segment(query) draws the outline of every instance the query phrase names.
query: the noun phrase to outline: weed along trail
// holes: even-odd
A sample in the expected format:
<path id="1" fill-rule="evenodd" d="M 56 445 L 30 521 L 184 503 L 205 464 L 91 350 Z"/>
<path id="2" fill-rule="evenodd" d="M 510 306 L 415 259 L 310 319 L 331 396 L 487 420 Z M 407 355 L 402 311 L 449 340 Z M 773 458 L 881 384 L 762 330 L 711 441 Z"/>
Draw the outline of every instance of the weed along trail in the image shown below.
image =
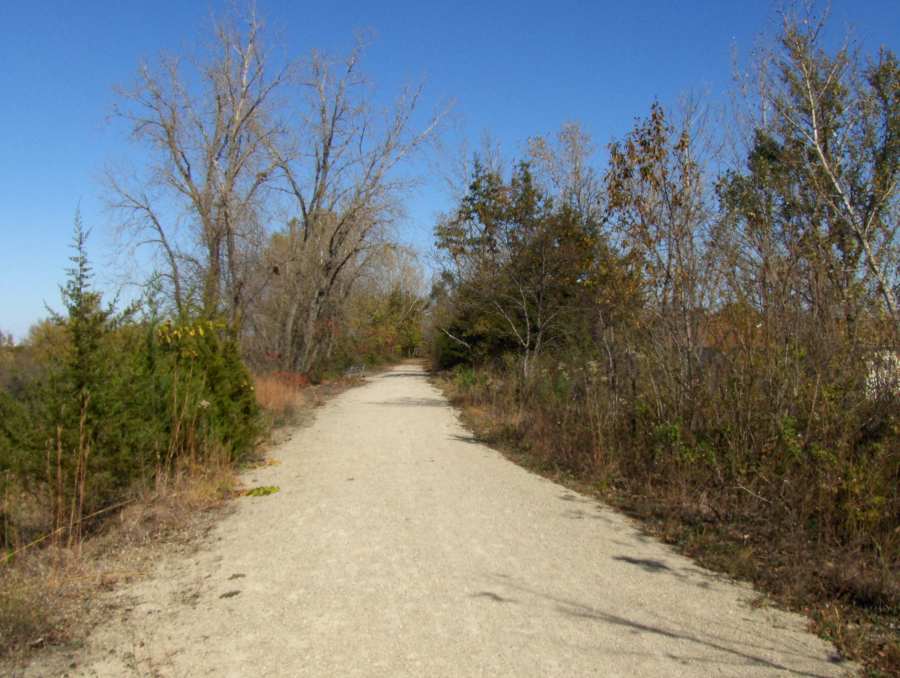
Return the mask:
<path id="1" fill-rule="evenodd" d="M 277 463 L 247 473 L 246 485 L 271 489 L 236 501 L 235 510 L 220 522 L 193 556 L 162 560 L 153 576 L 118 593 L 120 608 L 64 666 L 71 676 L 563 676 L 843 676 L 851 667 L 836 662 L 833 648 L 805 631 L 804 618 L 753 604 L 754 591 L 708 573 L 639 532 L 624 518 L 592 500 L 530 473 L 474 440 L 445 400 L 416 365 L 402 365 L 344 393 L 319 410 L 315 422 L 272 453 Z M 24 675 L 47 675 L 49 667 L 35 663 Z"/>

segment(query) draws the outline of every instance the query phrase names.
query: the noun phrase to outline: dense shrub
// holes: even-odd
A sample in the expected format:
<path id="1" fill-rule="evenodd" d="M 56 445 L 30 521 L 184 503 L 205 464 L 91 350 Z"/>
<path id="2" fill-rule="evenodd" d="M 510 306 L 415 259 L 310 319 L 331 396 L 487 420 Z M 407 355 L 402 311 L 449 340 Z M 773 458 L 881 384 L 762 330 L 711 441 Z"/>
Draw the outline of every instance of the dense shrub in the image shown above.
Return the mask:
<path id="1" fill-rule="evenodd" d="M 76 228 L 76 253 L 63 296 L 66 311 L 36 333 L 24 347 L 5 348 L 5 382 L 16 386 L 0 392 L 0 468 L 8 490 L 19 492 L 38 508 L 41 519 L 26 521 L 18 515 L 5 516 L 3 538 L 8 545 L 30 536 L 27 532 L 65 531 L 71 539 L 80 535 L 82 519 L 119 502 L 138 485 L 153 484 L 184 464 L 204 464 L 213 455 L 217 461 L 238 461 L 251 451 L 260 431 L 257 407 L 250 376 L 243 364 L 234 338 L 225 324 L 210 320 L 160 321 L 151 315 L 138 319 L 136 307 L 123 316 L 103 308 L 101 296 L 92 290 L 83 234 Z"/>

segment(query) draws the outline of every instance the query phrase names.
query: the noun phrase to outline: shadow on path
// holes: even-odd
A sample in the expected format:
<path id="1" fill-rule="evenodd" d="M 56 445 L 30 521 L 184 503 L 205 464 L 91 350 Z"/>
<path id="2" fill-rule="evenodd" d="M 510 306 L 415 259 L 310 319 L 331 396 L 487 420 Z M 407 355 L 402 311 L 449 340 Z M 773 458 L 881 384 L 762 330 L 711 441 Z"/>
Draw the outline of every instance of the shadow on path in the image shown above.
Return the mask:
<path id="1" fill-rule="evenodd" d="M 797 670 L 778 662 L 760 656 L 760 652 L 778 652 L 784 655 L 791 655 L 800 659 L 819 659 L 813 656 L 800 653 L 789 647 L 776 648 L 772 645 L 761 645 L 721 637 L 707 631 L 700 632 L 682 629 L 678 624 L 649 624 L 612 613 L 560 596 L 517 583 L 506 574 L 496 574 L 489 577 L 507 588 L 515 590 L 551 604 L 558 613 L 567 618 L 623 627 L 635 634 L 650 634 L 705 647 L 734 658 L 737 662 L 708 657 L 694 657 L 667 655 L 674 659 L 725 665 L 742 665 L 763 667 L 785 672 L 791 675 L 809 678 L 827 678 L 822 674 Z M 654 568 L 656 561 L 644 561 L 617 556 L 616 560 L 635 561 L 639 564 L 651 563 Z M 838 656 L 832 656 L 827 661 L 838 664 L 844 661 Z M 668 568 L 660 563 L 663 567 L 653 571 Z"/>
<path id="2" fill-rule="evenodd" d="M 396 372 L 391 372 L 379 375 L 379 378 L 383 378 L 387 379 L 394 378 L 415 378 L 422 379 L 426 377 L 426 373 L 422 371 L 400 371 Z"/>
<path id="3" fill-rule="evenodd" d="M 449 403 L 446 400 L 438 398 L 421 398 L 403 397 L 389 400 L 372 402 L 366 403 L 371 405 L 386 406 L 415 407 L 449 407 Z"/>

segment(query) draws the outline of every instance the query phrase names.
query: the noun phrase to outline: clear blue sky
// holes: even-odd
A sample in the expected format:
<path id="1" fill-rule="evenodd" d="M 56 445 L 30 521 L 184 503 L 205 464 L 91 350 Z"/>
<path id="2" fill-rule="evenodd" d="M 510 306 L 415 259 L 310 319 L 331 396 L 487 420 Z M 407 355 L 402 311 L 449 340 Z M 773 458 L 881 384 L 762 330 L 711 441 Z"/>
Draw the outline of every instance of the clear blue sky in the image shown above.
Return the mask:
<path id="1" fill-rule="evenodd" d="M 258 0 L 258 9 L 294 53 L 304 53 L 312 47 L 339 53 L 352 43 L 354 29 L 373 29 L 377 38 L 364 65 L 383 93 L 394 91 L 405 82 L 427 79 L 428 106 L 453 97 L 460 125 L 447 141 L 451 148 L 462 134 L 475 141 L 488 130 L 508 154 L 517 154 L 527 136 L 554 132 L 565 121 L 580 120 L 601 146 L 628 130 L 636 115 L 644 115 L 654 98 L 671 105 L 682 92 L 704 90 L 720 98 L 730 85 L 732 46 L 747 54 L 759 34 L 773 27 L 774 5 L 764 0 L 715 0 L 579 2 L 379 0 L 338 0 L 332 3 L 294 0 Z M 188 52 L 208 30 L 210 13 L 219 11 L 224 2 L 87 0 L 1 0 L 0 5 L 0 328 L 21 338 L 33 321 L 45 315 L 44 302 L 59 306 L 58 286 L 66 266 L 73 215 L 79 205 L 86 224 L 94 229 L 89 248 L 102 286 L 115 288 L 110 216 L 103 210 L 99 177 L 105 165 L 122 161 L 140 162 L 119 126 L 107 124 L 115 84 L 129 84 L 140 60 L 162 52 Z M 851 25 L 867 49 L 883 43 L 897 50 L 900 10 L 896 0 L 833 0 L 832 29 Z M 421 247 L 428 247 L 434 214 L 448 205 L 438 180 L 430 179 L 411 201 L 403 237 Z"/>

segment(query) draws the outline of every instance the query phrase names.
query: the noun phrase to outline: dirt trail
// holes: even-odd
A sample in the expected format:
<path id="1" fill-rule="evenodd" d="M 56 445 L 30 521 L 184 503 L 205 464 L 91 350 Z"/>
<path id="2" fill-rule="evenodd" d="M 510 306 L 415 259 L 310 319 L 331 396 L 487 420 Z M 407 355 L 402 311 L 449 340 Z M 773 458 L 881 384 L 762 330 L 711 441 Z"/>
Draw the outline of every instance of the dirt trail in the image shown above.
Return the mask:
<path id="1" fill-rule="evenodd" d="M 249 473 L 248 484 L 281 486 L 277 495 L 241 499 L 235 512 L 222 521 L 195 556 L 164 558 L 153 577 L 119 593 L 124 603 L 118 616 L 96 630 L 67 673 L 74 676 L 516 676 L 842 676 L 850 667 L 833 663 L 833 649 L 805 631 L 802 617 L 747 605 L 755 596 L 751 589 L 722 580 L 639 533 L 622 516 L 556 484 L 529 473 L 473 440 L 440 393 L 429 384 L 420 368 L 407 365 L 373 378 L 364 386 L 346 392 L 320 410 L 314 423 L 272 454 L 282 463 Z M 48 665 L 34 664 L 26 675 L 45 675 Z"/>

